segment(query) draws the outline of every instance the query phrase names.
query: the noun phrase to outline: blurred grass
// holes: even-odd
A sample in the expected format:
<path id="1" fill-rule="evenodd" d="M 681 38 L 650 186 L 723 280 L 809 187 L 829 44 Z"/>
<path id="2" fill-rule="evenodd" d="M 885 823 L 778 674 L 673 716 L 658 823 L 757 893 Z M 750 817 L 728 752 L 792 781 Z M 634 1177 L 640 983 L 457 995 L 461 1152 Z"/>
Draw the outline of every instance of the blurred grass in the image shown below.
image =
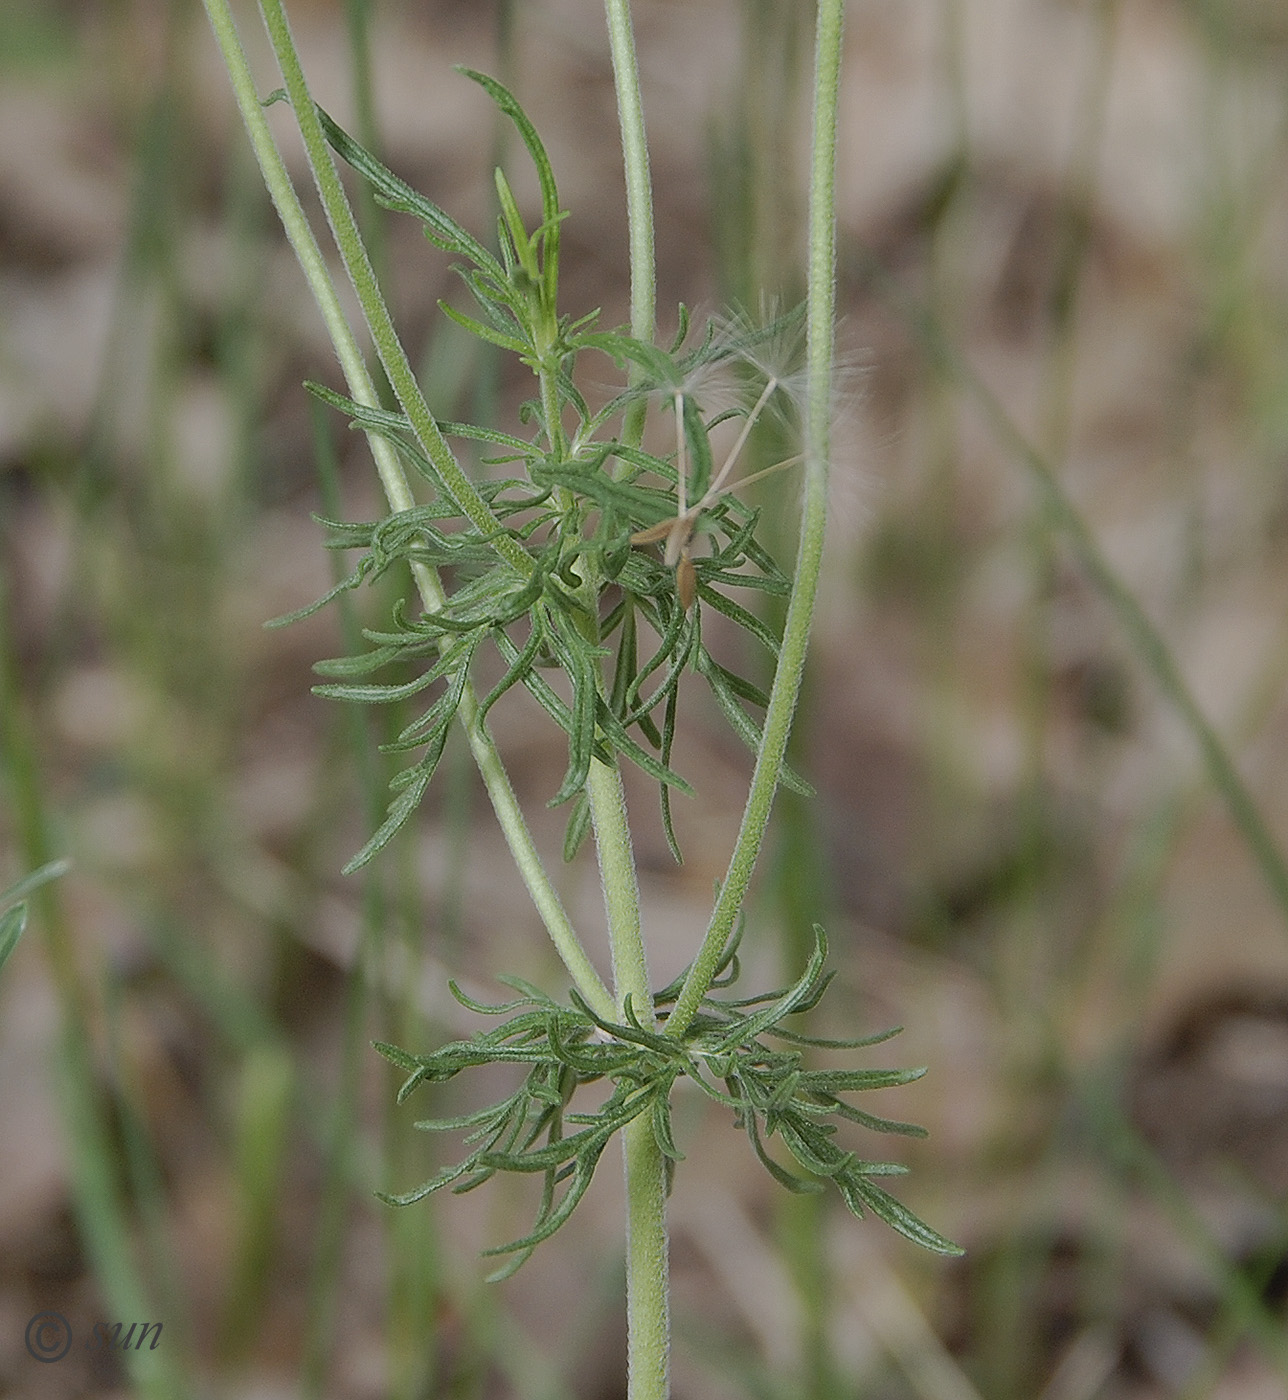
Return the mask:
<path id="1" fill-rule="evenodd" d="M 894 1252 L 866 1266 L 905 1289 L 904 1337 L 848 1311 L 852 1276 L 836 1237 L 857 1228 L 811 1198 L 748 1206 L 802 1294 L 797 1366 L 772 1367 L 684 1234 L 677 1267 L 705 1280 L 711 1316 L 686 1318 L 679 1339 L 683 1393 L 944 1400 L 957 1384 L 992 1400 L 1222 1395 L 1288 1375 L 1281 1310 L 1285 1198 L 1227 1143 L 1196 1140 L 1217 1181 L 1152 1144 L 1134 1116 L 1133 1089 L 1179 1003 L 1254 968 L 1268 986 L 1288 987 L 1288 957 L 1224 952 L 1243 926 L 1283 935 L 1283 693 L 1288 637 L 1279 605 L 1288 433 L 1285 44 L 1252 1 L 1164 6 L 1158 48 L 1141 47 L 1145 6 L 1112 0 L 1081 9 L 1069 139 L 1045 165 L 981 132 L 976 19 L 962 3 L 933 8 L 927 83 L 943 122 L 936 155 L 845 228 L 844 337 L 871 345 L 857 469 L 875 477 L 861 528 L 841 526 L 834 562 L 854 580 L 832 611 L 796 742 L 824 797 L 782 802 L 775 865 L 757 909 L 787 970 L 815 917 L 833 929 L 856 1021 L 906 1019 L 940 1120 L 909 1181 L 921 1208 L 972 1249 L 959 1274 Z M 497 1222 L 454 1223 L 456 1205 L 389 1213 L 371 1195 L 432 1167 L 366 1043 L 434 1039 L 418 972 L 425 955 L 480 977 L 507 966 L 509 905 L 477 909 L 483 825 L 467 763 L 414 839 L 343 889 L 334 873 L 384 807 L 387 775 L 365 717 L 307 701 L 308 661 L 353 645 L 369 600 L 355 600 L 303 637 L 251 635 L 284 595 L 263 553 L 322 591 L 325 565 L 286 550 L 280 517 L 370 508 L 361 453 L 335 443 L 297 389 L 321 353 L 293 319 L 275 231 L 235 132 L 213 141 L 199 85 L 205 35 L 184 6 L 98 16 L 14 6 L 3 71 L 71 95 L 97 55 L 92 94 L 131 192 L 94 412 L 80 427 L 44 421 L 0 468 L 0 706 L 4 728 L 0 884 L 67 852 L 75 873 L 34 900 L 33 925 L 0 979 L 0 1031 L 16 1024 L 16 1000 L 49 977 L 58 1006 L 63 1163 L 93 1294 L 58 1295 L 70 1317 L 165 1318 L 164 1346 L 127 1358 L 137 1394 L 176 1396 L 209 1382 L 234 1394 L 267 1373 L 307 1395 L 606 1397 L 621 1392 L 616 1354 L 598 1355 L 595 1334 L 616 1314 L 618 1244 L 596 1227 L 579 1237 L 584 1256 L 487 1291 L 472 1252 Z M 791 163 L 811 7 L 746 2 L 729 10 L 737 69 L 706 96 L 711 258 L 690 249 L 682 295 L 755 303 L 763 287 L 791 298 L 798 195 Z M 1128 228 L 1113 187 L 1116 100 L 1139 60 L 1195 55 L 1204 113 L 1184 206 L 1163 235 Z M 322 16 L 347 29 L 352 105 L 371 144 L 414 160 L 379 120 L 383 11 L 355 2 Z M 661 201 L 686 228 L 702 131 L 657 111 Z M 443 398 L 476 392 L 507 411 L 515 391 L 427 334 L 422 359 Z M 496 57 L 524 91 L 542 91 L 554 12 L 509 15 L 512 52 Z M 1090 369 L 1133 336 L 1155 356 L 1136 405 L 1099 405 Z M 1272 615 L 1239 675 L 1212 676 L 1208 632 L 1241 628 L 1244 592 Z M 855 111 L 892 23 L 852 5 Z M 1167 1382 L 1144 1323 L 1179 1316 L 1199 1358 Z M 1142 498 L 1148 519 L 1181 522 L 1152 567 L 1127 543 Z M 1198 962 L 1187 901 L 1201 888 L 1224 919 Z M 24 536 L 39 527 L 68 561 L 51 586 L 36 576 Z M 1142 1277 L 1141 1218 L 1187 1263 Z M 416 38 L 446 63 L 462 57 L 446 6 Z M 840 727 L 857 717 L 892 757 L 891 787 Z M 1255 1215 L 1260 1254 L 1248 1258 L 1213 1196 Z M 261 762 L 281 804 L 256 827 L 246 797 Z M 1243 865 L 1197 869 L 1206 848 L 1239 830 Z M 1168 733 L 1157 686 L 1183 711 L 1203 761 Z M 419 273 L 394 225 L 382 254 L 404 287 Z M 1 1284 L 24 1317 L 49 1298 L 16 1272 Z M 937 1327 L 949 1350 L 919 1368 L 914 1318 Z M 518 764 L 538 793 L 541 752 L 516 728 Z M 855 174 L 883 136 L 854 120 Z M 593 279 L 608 277 L 609 253 L 573 244 Z M 1106 1336 L 1110 1371 L 1075 1367 Z M 452 189 L 476 178 L 455 170 L 422 159 Z M 142 24 L 153 25 L 145 61 L 129 57 Z M 1136 327 L 1166 301 L 1165 333 Z M 888 928 L 869 928 L 884 880 Z M 988 1053 L 952 1059 L 959 1034 Z"/>

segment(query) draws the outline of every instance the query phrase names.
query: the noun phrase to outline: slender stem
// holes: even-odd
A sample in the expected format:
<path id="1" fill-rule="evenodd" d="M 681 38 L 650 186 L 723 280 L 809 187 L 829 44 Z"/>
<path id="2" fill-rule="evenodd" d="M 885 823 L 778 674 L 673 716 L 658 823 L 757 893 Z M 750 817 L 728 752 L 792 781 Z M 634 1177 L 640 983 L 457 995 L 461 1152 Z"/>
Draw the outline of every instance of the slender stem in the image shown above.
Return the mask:
<path id="1" fill-rule="evenodd" d="M 353 398 L 364 406 L 379 407 L 363 357 L 332 284 L 331 276 L 288 175 L 269 128 L 227 0 L 204 0 L 206 11 L 219 46 L 249 138 L 267 188 L 321 314 Z M 369 435 L 382 485 L 392 510 L 408 510 L 416 503 L 396 455 L 380 438 Z"/>
<path id="2" fill-rule="evenodd" d="M 666 1215 L 666 1169 L 648 1114 L 641 1114 L 622 1131 L 627 1200 L 626 1241 L 628 1365 L 628 1400 L 665 1400 L 669 1393 L 669 1252 Z M 613 971 L 619 1018 L 624 1019 L 628 998 L 633 1014 L 647 1026 L 654 1025 L 654 1010 L 647 962 L 640 926 L 639 898 L 630 833 L 619 769 L 592 760 L 587 782 L 613 955 Z"/>
<path id="3" fill-rule="evenodd" d="M 808 378 L 803 502 L 799 551 L 780 652 L 765 719 L 763 737 L 738 838 L 706 934 L 666 1026 L 669 1033 L 681 1036 L 691 1023 L 712 981 L 746 893 L 763 838 L 781 772 L 803 671 L 818 582 L 825 530 L 831 406 L 831 383 L 835 302 L 835 152 L 844 0 L 819 0 L 814 89 L 813 147 L 810 184 L 807 325 Z"/>
<path id="4" fill-rule="evenodd" d="M 628 1400 L 665 1400 L 669 1393 L 669 1252 L 666 1216 L 666 1167 L 647 1114 L 628 1124 L 623 1134 L 627 1203 Z M 648 152 L 629 0 L 605 0 L 626 178 L 631 280 L 631 330 L 637 340 L 653 343 L 656 309 L 653 211 Z M 638 893 L 619 771 L 592 762 L 588 786 L 613 945 L 615 988 L 621 1006 L 629 994 L 636 1015 L 653 1020 L 653 1005 L 643 944 L 639 930 Z M 622 429 L 625 441 L 638 444 L 642 438 L 647 404 L 642 398 L 629 409 Z"/>
<path id="5" fill-rule="evenodd" d="M 636 338 L 650 344 L 654 338 L 656 311 L 656 283 L 651 176 L 629 0 L 604 0 L 618 105 L 625 174 L 631 269 L 631 334 Z M 647 404 L 642 399 L 629 409 L 623 429 L 624 440 L 637 445 L 642 437 Z M 632 367 L 632 379 L 639 378 L 639 369 Z"/>
<path id="6" fill-rule="evenodd" d="M 620 1018 L 624 1016 L 626 997 L 630 998 L 633 1012 L 646 1026 L 653 1022 L 653 1004 L 646 955 L 641 933 L 640 908 L 631 837 L 619 769 L 595 760 L 591 765 L 587 783 L 613 957 L 614 986 Z"/>
<path id="7" fill-rule="evenodd" d="M 665 1400 L 669 1393 L 669 1249 L 666 1216 L 666 1170 L 648 1114 L 641 1114 L 622 1131 L 627 1203 L 626 1236 L 628 1369 L 628 1400 Z M 587 783 L 612 948 L 614 981 L 619 1017 L 624 1019 L 628 1000 L 634 1015 L 648 1027 L 655 1023 L 650 979 L 640 925 L 639 898 L 630 832 L 619 769 L 592 760 Z"/>
<path id="8" fill-rule="evenodd" d="M 485 724 L 478 717 L 479 705 L 472 686 L 465 686 L 459 709 L 475 761 L 510 850 L 531 897 L 561 958 L 583 998 L 600 1014 L 614 1006 L 613 999 L 589 958 L 567 914 L 538 853 L 498 751 Z"/>
<path id="9" fill-rule="evenodd" d="M 629 0 L 605 0 L 623 150 L 630 246 L 631 292 L 631 335 L 650 343 L 654 333 L 656 291 L 655 286 L 654 229 L 649 158 Z"/>
<path id="10" fill-rule="evenodd" d="M 285 83 L 326 215 L 389 381 L 419 443 L 458 508 L 490 542 L 498 555 L 526 579 L 534 566 L 523 548 L 506 532 L 456 460 L 429 409 L 394 326 L 325 139 L 280 0 L 261 0 L 261 9 Z"/>
<path id="11" fill-rule="evenodd" d="M 666 1400 L 669 1395 L 669 1274 L 665 1164 L 653 1133 L 650 1113 L 643 1113 L 622 1129 L 627 1189 L 627 1262 L 628 1400 Z"/>
<path id="12" fill-rule="evenodd" d="M 328 329 L 352 397 L 360 404 L 378 407 L 378 400 L 359 347 L 339 302 L 327 268 L 269 130 L 226 0 L 204 0 L 263 178 Z M 551 938 L 582 996 L 604 1017 L 614 1015 L 614 1001 L 586 954 L 543 866 L 489 731 L 478 719 L 478 701 L 471 686 L 466 685 L 459 711 L 472 751 L 512 855 Z M 388 441 L 370 433 L 368 438 L 391 510 L 402 511 L 416 504 L 397 454 Z M 435 571 L 418 563 L 412 569 L 424 605 L 429 612 L 440 609 L 446 599 Z"/>

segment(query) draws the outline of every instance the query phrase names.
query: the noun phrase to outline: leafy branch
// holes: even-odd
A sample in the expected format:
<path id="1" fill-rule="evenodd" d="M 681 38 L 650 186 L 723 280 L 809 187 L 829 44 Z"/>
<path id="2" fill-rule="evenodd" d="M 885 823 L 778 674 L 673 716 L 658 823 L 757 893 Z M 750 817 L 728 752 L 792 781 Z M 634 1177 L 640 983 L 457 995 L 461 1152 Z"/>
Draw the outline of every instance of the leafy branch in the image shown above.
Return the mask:
<path id="1" fill-rule="evenodd" d="M 518 867 L 577 987 L 566 1006 L 513 979 L 517 999 L 496 1008 L 460 999 L 501 1026 L 425 1055 L 379 1046 L 409 1076 L 401 1094 L 488 1063 L 524 1065 L 521 1087 L 488 1108 L 422 1126 L 465 1133 L 464 1158 L 397 1202 L 476 1187 L 502 1171 L 540 1175 L 543 1195 L 531 1231 L 498 1249 L 509 1273 L 574 1212 L 610 1139 L 621 1132 L 627 1169 L 627 1303 L 631 1400 L 660 1400 L 668 1392 L 665 1188 L 680 1153 L 671 1128 L 671 1091 L 683 1079 L 730 1110 L 766 1169 L 790 1191 L 817 1191 L 831 1181 L 854 1213 L 871 1212 L 928 1249 L 957 1250 L 876 1183 L 903 1168 L 859 1157 L 836 1141 L 841 1123 L 889 1134 L 921 1131 L 858 1109 L 846 1094 L 908 1082 L 921 1071 L 812 1069 L 805 1053 L 876 1043 L 810 1040 L 782 1023 L 817 1003 L 827 985 L 824 936 L 793 987 L 740 1000 L 712 995 L 735 980 L 738 920 L 777 786 L 804 786 L 783 761 L 807 644 L 824 534 L 834 293 L 833 182 L 842 3 L 820 0 L 805 343 L 807 395 L 798 408 L 793 353 L 801 338 L 800 312 L 762 326 L 714 322 L 692 338 L 686 309 L 670 348 L 653 345 L 654 297 L 647 157 L 627 0 L 606 0 L 627 172 L 632 278 L 631 332 L 600 329 L 596 311 L 574 320 L 558 308 L 562 211 L 552 168 L 537 132 L 513 96 L 493 79 L 464 69 L 515 126 L 538 174 L 541 215 L 529 228 L 504 173 L 497 171 L 497 252 L 377 161 L 311 100 L 280 0 L 260 3 L 323 204 L 398 407 L 380 406 L 326 267 L 270 137 L 225 0 L 205 0 L 265 177 L 337 346 L 349 393 L 308 386 L 368 437 L 392 512 L 377 522 L 324 521 L 329 547 L 361 555 L 341 584 L 297 617 L 402 565 L 410 567 L 423 607 L 400 602 L 360 654 L 319 663 L 321 694 L 357 703 L 424 702 L 389 748 L 415 756 L 396 778 L 387 816 L 347 869 L 367 862 L 411 816 L 435 775 L 454 718 L 461 721 Z M 728 723 L 757 755 L 746 813 L 704 940 L 685 978 L 651 996 L 619 766 L 629 760 L 658 783 L 666 836 L 679 859 L 670 806 L 672 789 L 690 790 L 671 758 L 684 676 L 699 675 Z M 434 419 L 382 298 L 332 158 L 332 150 L 370 184 L 379 203 L 419 219 L 429 243 L 453 256 L 473 305 L 442 307 L 447 318 L 487 344 L 517 356 L 537 382 L 514 431 Z M 541 864 L 486 724 L 493 705 L 521 686 L 567 737 L 568 766 L 550 803 L 571 805 L 563 852 L 569 860 L 593 827 L 608 913 L 616 992 L 605 989 Z M 757 514 L 733 494 L 739 455 L 763 413 L 780 413 L 802 440 L 804 469 L 800 548 L 790 579 L 756 539 Z M 776 661 L 769 693 L 708 650 L 702 624 L 715 612 Z M 611 359 L 625 383 L 601 408 L 581 386 L 583 356 Z M 740 589 L 787 597 L 781 635 L 730 594 Z M 480 701 L 469 677 L 486 647 L 503 662 L 502 676 Z M 674 451 L 646 451 L 643 427 L 650 411 L 670 426 Z M 594 1083 L 609 1089 L 598 1109 L 586 1112 L 576 1093 Z M 451 442 L 484 460 L 467 474 Z M 718 429 L 735 441 L 717 465 Z"/>
<path id="2" fill-rule="evenodd" d="M 420 446 L 408 415 L 364 405 L 316 384 L 310 391 L 349 416 L 353 427 L 388 441 L 434 492 L 434 500 L 367 525 L 328 521 L 330 548 L 367 551 L 342 583 L 296 618 L 401 561 L 449 572 L 455 586 L 439 607 L 412 619 L 398 606 L 387 630 L 366 632 L 370 653 L 321 663 L 319 695 L 380 704 L 407 699 L 442 682 L 434 701 L 389 747 L 422 753 L 399 775 L 387 818 L 346 869 L 357 869 L 387 843 L 415 809 L 434 774 L 464 692 L 462 680 L 483 643 L 492 642 L 505 662 L 505 673 L 479 706 L 480 719 L 508 689 L 523 685 L 568 737 L 568 767 L 551 805 L 575 799 L 564 850 L 571 858 L 588 828 L 586 786 L 591 762 L 627 758 L 659 783 L 665 833 L 678 860 L 669 791 L 693 791 L 670 763 L 681 677 L 687 669 L 702 677 L 731 728 L 755 752 L 762 736 L 753 712 L 769 703 L 759 685 L 716 660 L 702 639 L 701 610 L 714 609 L 776 657 L 780 638 L 754 613 L 728 596 L 730 587 L 786 595 L 790 582 L 754 536 L 758 514 L 722 488 L 735 457 L 767 402 L 790 403 L 786 374 L 761 373 L 757 400 L 704 414 L 701 397 L 728 387 L 728 370 L 744 393 L 765 346 L 790 340 L 800 318 L 796 312 L 762 327 L 710 327 L 697 345 L 685 351 L 687 315 L 669 352 L 622 333 L 594 330 L 594 313 L 573 323 L 556 309 L 559 211 L 553 173 L 540 139 L 511 95 L 495 81 L 471 72 L 516 123 L 536 166 L 543 195 L 543 223 L 529 233 L 500 172 L 499 259 L 441 209 L 385 168 L 319 109 L 322 128 L 334 149 L 373 185 L 381 204 L 418 217 L 430 242 L 466 260 L 458 269 L 478 308 L 478 317 L 444 306 L 455 322 L 484 340 L 515 352 L 541 380 L 541 393 L 520 415 L 536 426 L 529 439 L 469 424 L 441 423 L 442 434 L 500 450 L 485 465 L 518 465 L 523 475 L 483 480 L 473 487 L 487 514 L 467 513 Z M 675 412 L 675 457 L 659 457 L 609 431 L 640 399 L 660 401 Z M 633 368 L 631 385 L 593 413 L 576 384 L 575 363 L 588 350 Z M 740 416 L 744 434 L 717 474 L 710 435 L 717 424 Z M 571 702 L 560 698 L 543 673 L 554 664 L 570 678 Z M 391 666 L 415 671 L 410 680 L 379 682 L 364 679 Z M 699 531 L 710 539 L 710 552 L 694 558 L 689 541 Z M 660 555 L 643 547 L 683 535 L 673 558 L 670 539 Z M 611 658 L 611 685 L 603 680 L 605 658 Z M 790 770 L 783 781 L 808 791 Z"/>

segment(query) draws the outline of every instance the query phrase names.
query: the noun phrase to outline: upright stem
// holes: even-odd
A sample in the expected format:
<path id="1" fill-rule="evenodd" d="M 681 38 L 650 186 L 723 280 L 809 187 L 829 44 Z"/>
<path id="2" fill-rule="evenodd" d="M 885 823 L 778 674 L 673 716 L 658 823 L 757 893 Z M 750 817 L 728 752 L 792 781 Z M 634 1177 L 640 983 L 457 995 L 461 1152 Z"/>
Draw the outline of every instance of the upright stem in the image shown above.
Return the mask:
<path id="1" fill-rule="evenodd" d="M 633 1013 L 647 1026 L 653 1022 L 652 993 L 641 929 L 639 899 L 631 838 L 619 769 L 596 760 L 591 763 L 587 783 L 613 957 L 614 987 L 619 1018 L 624 1017 L 626 998 L 630 997 Z"/>
<path id="2" fill-rule="evenodd" d="M 638 70 L 629 0 L 604 0 L 618 103 L 626 189 L 630 255 L 631 293 L 631 334 L 638 340 L 653 343 L 656 313 L 656 283 L 651 178 Z M 622 433 L 626 442 L 637 445 L 642 438 L 647 404 L 642 398 L 628 410 Z M 632 380 L 639 378 L 638 366 L 631 369 Z"/>
<path id="3" fill-rule="evenodd" d="M 666 1027 L 669 1034 L 682 1035 L 691 1023 L 714 976 L 746 893 L 763 838 L 782 768 L 806 656 L 824 542 L 830 439 L 831 383 L 835 305 L 835 154 L 844 0 L 819 0 L 814 89 L 813 145 L 810 183 L 807 317 L 807 394 L 804 483 L 800 543 L 780 653 L 766 713 L 763 735 L 739 835 L 707 931 Z"/>
<path id="4" fill-rule="evenodd" d="M 388 379 L 420 445 L 457 507 L 491 543 L 493 548 L 523 579 L 529 576 L 534 566 L 524 549 L 505 532 L 487 504 L 460 467 L 428 407 L 396 331 L 329 150 L 301 66 L 281 0 L 260 0 L 261 9 L 326 214 Z"/>
<path id="5" fill-rule="evenodd" d="M 265 182 L 326 324 L 353 399 L 366 406 L 380 406 L 365 363 L 341 306 L 324 260 L 272 138 L 226 0 L 205 0 L 205 5 Z M 471 685 L 466 685 L 459 711 L 472 751 L 512 855 L 549 934 L 581 994 L 598 1014 L 611 1018 L 615 1009 L 613 1000 L 586 953 L 543 866 L 490 733 L 478 717 L 478 703 Z M 410 509 L 416 502 L 395 451 L 387 440 L 370 433 L 368 438 L 391 511 Z M 433 612 L 442 607 L 445 597 L 435 571 L 421 564 L 413 564 L 413 573 L 425 608 Z M 303 101 L 312 115 L 312 104 L 305 91 Z"/>
<path id="6" fill-rule="evenodd" d="M 623 1147 L 627 1187 L 627 1248 L 628 1400 L 666 1400 L 669 1395 L 669 1270 L 665 1165 L 652 1130 L 651 1115 L 643 1112 L 623 1129 Z"/>
<path id="7" fill-rule="evenodd" d="M 630 247 L 631 297 L 631 333 L 635 338 L 651 343 L 654 333 L 656 298 L 653 217 L 650 168 L 629 0 L 605 0 L 623 151 Z"/>
<path id="8" fill-rule="evenodd" d="M 628 1400 L 665 1400 L 669 1393 L 669 1279 L 665 1165 L 647 1114 L 640 1115 L 622 1131 L 627 1195 L 627 1261 Z M 654 339 L 656 303 L 653 216 L 648 154 L 629 0 L 605 0 L 625 168 L 630 251 L 632 335 L 649 344 Z M 639 926 L 638 897 L 620 774 L 593 761 L 588 785 L 614 951 L 615 992 L 621 1007 L 629 994 L 636 1015 L 650 1023 L 653 1018 L 652 996 Z M 638 443 L 642 437 L 646 404 L 642 398 L 630 409 L 622 433 L 627 442 Z"/>

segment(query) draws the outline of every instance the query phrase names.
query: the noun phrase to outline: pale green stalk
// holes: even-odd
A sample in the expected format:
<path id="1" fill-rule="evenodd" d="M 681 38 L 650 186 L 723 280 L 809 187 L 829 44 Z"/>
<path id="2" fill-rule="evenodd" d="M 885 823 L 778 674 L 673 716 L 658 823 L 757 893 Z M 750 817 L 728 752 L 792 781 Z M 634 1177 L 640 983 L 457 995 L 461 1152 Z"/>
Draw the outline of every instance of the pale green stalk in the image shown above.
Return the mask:
<path id="1" fill-rule="evenodd" d="M 634 1014 L 647 1026 L 653 1023 L 653 1003 L 644 945 L 641 934 L 640 909 L 632 842 L 619 768 L 594 760 L 590 767 L 587 784 L 613 956 L 614 987 L 619 1018 L 624 1017 L 626 997 L 630 998 Z"/>
<path id="2" fill-rule="evenodd" d="M 231 80 L 236 99 L 269 192 L 328 329 L 352 398 L 364 406 L 380 406 L 365 363 L 339 302 L 330 275 L 269 130 L 226 0 L 203 0 Z M 612 1016 L 615 1004 L 584 950 L 542 864 L 490 733 L 478 718 L 478 702 L 471 686 L 466 686 L 459 712 L 476 762 L 513 857 L 541 917 L 580 993 L 601 1016 Z M 367 435 L 391 510 L 402 511 L 416 503 L 393 446 L 377 435 Z M 446 599 L 434 570 L 419 564 L 412 567 L 425 609 L 436 612 Z M 306 89 L 294 110 L 316 116 Z M 451 455 L 439 433 L 438 440 L 447 456 Z M 282 30 L 284 41 L 289 46 L 289 34 Z M 335 227 L 335 212 L 327 209 Z"/>
<path id="3" fill-rule="evenodd" d="M 644 1112 L 622 1130 L 627 1204 L 626 1239 L 628 1351 L 628 1400 L 665 1400 L 669 1393 L 669 1277 L 665 1163 L 653 1132 L 650 1114 Z M 613 955 L 614 988 L 622 1020 L 628 1000 L 636 1017 L 647 1026 L 655 1024 L 652 993 L 640 923 L 638 888 L 620 769 L 592 760 L 587 782 Z"/>
<path id="4" fill-rule="evenodd" d="M 627 1232 L 626 1241 L 628 1349 L 627 1400 L 666 1400 L 670 1393 L 669 1247 L 666 1214 L 666 1183 L 665 1164 L 652 1130 L 649 1113 L 642 1113 L 623 1129 L 623 1149 L 628 1196 Z"/>
<path id="5" fill-rule="evenodd" d="M 666 1217 L 666 1167 L 647 1114 L 641 1114 L 622 1131 L 627 1203 L 627 1258 L 628 1400 L 665 1400 L 669 1393 L 669 1252 Z M 656 299 L 653 214 L 649 161 L 629 0 L 605 0 L 624 159 L 630 254 L 632 335 L 649 344 L 654 339 Z M 652 995 L 639 927 L 638 896 L 620 773 L 592 761 L 588 784 L 614 952 L 615 989 L 620 1006 L 629 994 L 635 1013 L 648 1024 L 653 1020 Z M 647 404 L 642 398 L 630 409 L 623 427 L 623 438 L 636 444 L 641 440 Z"/>
<path id="6" fill-rule="evenodd" d="M 619 767 L 592 759 L 585 788 L 593 825 L 613 963 L 613 983 L 619 1018 L 623 1017 L 627 996 L 636 1015 L 649 1025 L 653 1022 L 651 987 L 641 930 L 640 905 L 632 841 Z M 536 341 L 539 382 L 547 431 L 553 453 L 561 457 L 567 448 L 559 414 L 560 402 L 553 359 L 558 321 L 549 307 Z M 585 561 L 579 563 L 587 616 L 583 625 L 592 643 L 600 641 L 595 616 L 602 579 L 593 573 L 587 578 Z M 565 511 L 577 510 L 573 494 L 562 487 L 557 494 Z"/>
<path id="7" fill-rule="evenodd" d="M 419 443 L 458 508 L 491 543 L 497 554 L 526 579 L 534 566 L 522 547 L 505 531 L 456 461 L 426 402 L 394 326 L 324 136 L 280 0 L 261 0 L 261 8 L 324 209 L 388 379 Z"/>
<path id="8" fill-rule="evenodd" d="M 618 104 L 625 178 L 629 237 L 631 292 L 631 334 L 636 338 L 650 344 L 654 339 L 656 312 L 656 281 L 651 178 L 638 68 L 629 0 L 604 0 Z M 643 397 L 629 407 L 623 426 L 624 441 L 636 445 L 642 440 L 648 405 Z M 633 383 L 639 379 L 640 370 L 633 366 L 629 374 Z"/>
<path id="9" fill-rule="evenodd" d="M 629 0 L 605 0 L 623 150 L 630 246 L 631 298 L 631 333 L 635 338 L 651 344 L 654 333 L 656 300 L 654 234 L 650 169 Z"/>
<path id="10" fill-rule="evenodd" d="M 711 983 L 744 900 L 763 839 L 782 768 L 805 661 L 820 570 L 825 529 L 831 410 L 833 335 L 835 308 L 835 152 L 844 0 L 819 0 L 814 89 L 813 143 L 810 188 L 807 311 L 807 392 L 804 485 L 799 549 L 780 653 L 767 708 L 762 740 L 737 841 L 707 931 L 666 1027 L 669 1034 L 682 1035 L 691 1023 Z"/>

